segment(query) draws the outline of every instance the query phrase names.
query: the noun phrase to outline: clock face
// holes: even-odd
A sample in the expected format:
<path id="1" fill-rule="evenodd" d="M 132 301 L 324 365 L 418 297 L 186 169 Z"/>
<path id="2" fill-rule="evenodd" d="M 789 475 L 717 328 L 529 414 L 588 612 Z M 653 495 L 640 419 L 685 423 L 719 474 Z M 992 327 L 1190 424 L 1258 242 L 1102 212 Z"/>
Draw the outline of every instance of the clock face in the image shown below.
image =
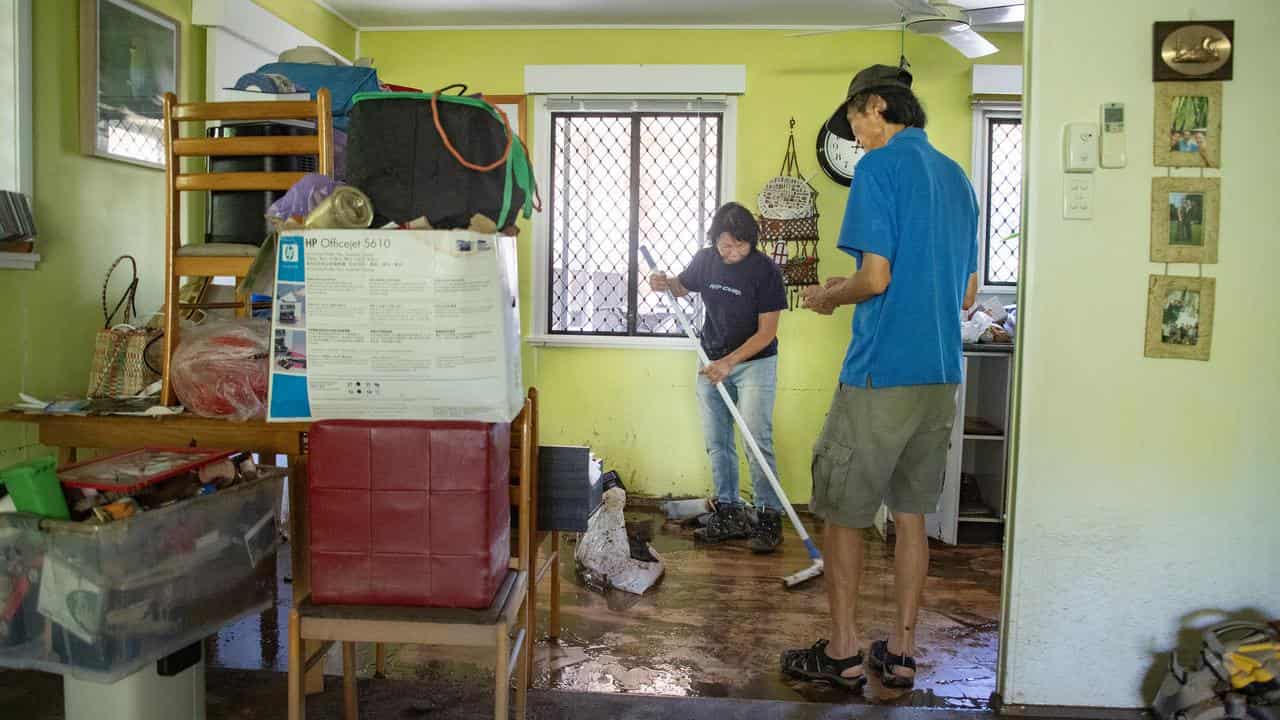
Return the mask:
<path id="1" fill-rule="evenodd" d="M 862 146 L 855 140 L 845 140 L 831 133 L 824 126 L 819 132 L 817 140 L 817 153 L 820 166 L 835 181 L 846 186 L 850 185 L 855 171 L 855 167 L 865 152 Z"/>

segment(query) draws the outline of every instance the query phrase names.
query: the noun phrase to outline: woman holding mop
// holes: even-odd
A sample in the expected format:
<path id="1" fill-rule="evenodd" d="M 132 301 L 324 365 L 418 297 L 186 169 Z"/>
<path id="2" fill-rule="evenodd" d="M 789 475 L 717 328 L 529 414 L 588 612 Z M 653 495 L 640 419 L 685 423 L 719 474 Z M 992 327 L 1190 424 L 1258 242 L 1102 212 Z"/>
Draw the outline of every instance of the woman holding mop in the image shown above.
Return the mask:
<path id="1" fill-rule="evenodd" d="M 776 478 L 777 472 L 772 443 L 772 417 L 776 391 L 778 351 L 777 330 L 781 311 L 787 307 L 784 283 L 774 261 L 757 249 L 759 228 L 751 212 L 739 203 L 726 203 L 715 212 L 708 235 L 710 246 L 701 249 L 677 277 L 654 271 L 649 280 L 652 290 L 682 297 L 692 292 L 700 293 L 706 312 L 700 343 L 711 362 L 699 371 L 697 394 L 707 451 L 712 469 L 715 509 L 706 527 L 695 532 L 696 539 L 713 544 L 733 539 L 749 538 L 752 552 L 771 553 L 781 544 L 781 503 L 753 454 L 747 454 L 758 521 L 753 526 L 739 498 L 738 455 L 735 441 L 733 417 L 714 386 L 722 382 L 740 411 Z"/>

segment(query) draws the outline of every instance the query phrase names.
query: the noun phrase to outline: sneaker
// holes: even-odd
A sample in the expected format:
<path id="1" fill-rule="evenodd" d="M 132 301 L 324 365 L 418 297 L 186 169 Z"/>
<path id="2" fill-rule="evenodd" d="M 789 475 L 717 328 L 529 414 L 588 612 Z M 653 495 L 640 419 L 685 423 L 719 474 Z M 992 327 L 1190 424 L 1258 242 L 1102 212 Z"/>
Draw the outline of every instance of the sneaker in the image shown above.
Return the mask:
<path id="1" fill-rule="evenodd" d="M 717 506 L 715 513 L 710 516 L 705 527 L 694 532 L 695 539 L 701 542 L 710 543 L 718 543 L 735 539 L 744 539 L 751 536 L 751 525 L 745 508 L 738 504 L 722 504 Z"/>
<path id="2" fill-rule="evenodd" d="M 761 554 L 772 553 L 779 547 L 782 541 L 782 520 L 780 511 L 764 508 L 757 511 L 757 522 L 753 529 L 749 545 L 752 552 Z"/>

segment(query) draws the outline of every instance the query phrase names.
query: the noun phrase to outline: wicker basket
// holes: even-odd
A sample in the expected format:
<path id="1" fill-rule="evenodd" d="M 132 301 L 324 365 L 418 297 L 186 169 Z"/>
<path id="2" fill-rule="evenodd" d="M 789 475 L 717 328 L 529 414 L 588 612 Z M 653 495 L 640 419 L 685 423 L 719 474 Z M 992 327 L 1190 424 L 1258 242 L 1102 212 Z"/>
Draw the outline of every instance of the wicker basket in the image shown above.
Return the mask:
<path id="1" fill-rule="evenodd" d="M 803 218 L 815 215 L 814 192 L 806 181 L 798 177 L 777 176 L 768 181 L 758 195 L 757 203 L 761 216 L 770 219 L 790 220 Z"/>
<path id="2" fill-rule="evenodd" d="M 792 219 L 780 219 L 765 217 L 759 218 L 761 239 L 766 241 L 811 239 L 818 238 L 818 215 L 809 215 L 811 216 Z"/>
<path id="3" fill-rule="evenodd" d="M 815 285 L 819 283 L 817 271 L 818 261 L 817 256 L 800 256 L 788 260 L 780 266 L 785 285 L 790 286 L 800 286 Z"/>

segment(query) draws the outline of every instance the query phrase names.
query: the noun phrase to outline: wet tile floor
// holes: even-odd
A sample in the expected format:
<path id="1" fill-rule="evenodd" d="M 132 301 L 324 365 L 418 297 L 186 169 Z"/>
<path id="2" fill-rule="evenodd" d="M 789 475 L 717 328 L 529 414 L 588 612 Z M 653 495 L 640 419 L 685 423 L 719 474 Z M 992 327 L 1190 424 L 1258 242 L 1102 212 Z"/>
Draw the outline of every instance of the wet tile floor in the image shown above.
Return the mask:
<path id="1" fill-rule="evenodd" d="M 577 578 L 572 560 L 574 536 L 562 537 L 562 633 L 558 642 L 545 639 L 549 585 L 544 582 L 538 603 L 540 639 L 535 647 L 535 687 L 556 690 L 837 703 L 860 702 L 985 710 L 994 691 L 1002 562 L 1000 545 L 934 546 L 919 629 L 919 674 L 914 692 L 893 694 L 871 682 L 862 696 L 786 681 L 778 671 L 778 655 L 785 649 L 805 646 L 828 633 L 823 578 L 788 592 L 779 579 L 809 564 L 798 538 L 789 532 L 781 554 L 753 556 L 742 543 L 713 546 L 695 545 L 691 531 L 666 521 L 655 510 L 629 510 L 629 521 L 652 524 L 654 547 L 666 563 L 666 576 L 644 596 L 589 591 Z M 287 670 L 286 632 L 291 596 L 289 583 L 281 581 L 276 607 L 223 629 L 207 646 L 209 665 L 214 668 Z M 489 652 L 393 644 L 387 650 L 387 676 L 394 679 L 486 683 L 481 667 Z M 871 531 L 859 609 L 865 644 L 886 634 L 894 619 L 891 548 Z M 360 646 L 361 677 L 373 675 L 373 646 Z M 326 661 L 326 673 L 340 674 L 340 658 L 335 651 Z M 280 555 L 281 578 L 288 572 L 287 549 Z"/>

